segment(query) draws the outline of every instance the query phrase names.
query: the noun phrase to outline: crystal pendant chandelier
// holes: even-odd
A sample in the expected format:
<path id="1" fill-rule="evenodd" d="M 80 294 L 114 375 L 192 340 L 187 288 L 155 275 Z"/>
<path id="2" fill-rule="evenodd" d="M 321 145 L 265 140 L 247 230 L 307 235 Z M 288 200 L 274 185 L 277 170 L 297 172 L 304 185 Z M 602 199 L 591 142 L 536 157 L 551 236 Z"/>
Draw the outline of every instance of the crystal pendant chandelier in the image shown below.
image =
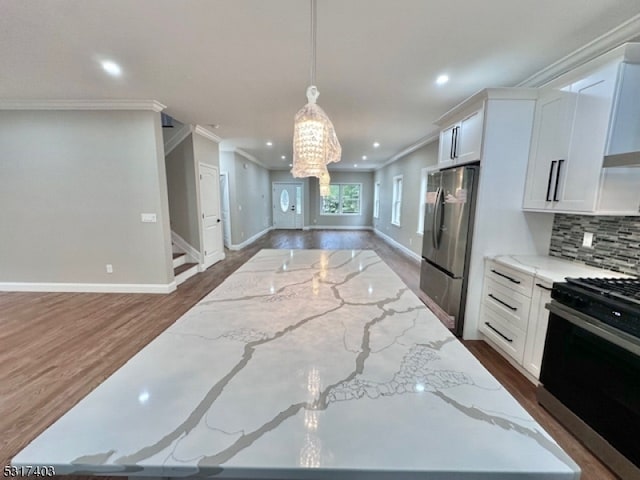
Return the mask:
<path id="1" fill-rule="evenodd" d="M 319 182 L 320 196 L 322 197 L 326 197 L 330 195 L 330 176 L 328 171 L 325 167 L 319 178 Z"/>
<path id="2" fill-rule="evenodd" d="M 307 95 L 308 103 L 296 114 L 294 122 L 293 151 L 293 166 L 291 172 L 293 176 L 298 178 L 314 176 L 322 180 L 323 176 L 326 176 L 325 188 L 320 190 L 328 193 L 328 174 L 327 167 L 329 163 L 340 161 L 341 153 L 341 148 L 332 123 L 326 114 L 316 103 L 319 93 L 315 85 L 316 43 L 316 0 L 311 0 L 311 49 L 312 53 L 311 66 L 311 84 L 307 89 Z"/>

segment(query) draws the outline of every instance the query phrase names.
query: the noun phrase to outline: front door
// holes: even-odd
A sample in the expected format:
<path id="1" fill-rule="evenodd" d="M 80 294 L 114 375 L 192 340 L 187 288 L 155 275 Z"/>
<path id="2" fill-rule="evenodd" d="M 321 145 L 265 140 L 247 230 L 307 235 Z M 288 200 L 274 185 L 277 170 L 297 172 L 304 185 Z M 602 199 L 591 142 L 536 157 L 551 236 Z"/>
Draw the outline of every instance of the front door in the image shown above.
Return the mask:
<path id="1" fill-rule="evenodd" d="M 273 183 L 272 193 L 273 213 L 273 220 L 274 228 L 279 229 L 301 229 L 303 225 L 303 195 L 301 183 Z"/>
<path id="2" fill-rule="evenodd" d="M 218 168 L 204 164 L 200 164 L 200 189 L 202 216 L 204 267 L 207 268 L 224 257 L 223 246 L 223 235 L 221 227 L 219 177 Z"/>

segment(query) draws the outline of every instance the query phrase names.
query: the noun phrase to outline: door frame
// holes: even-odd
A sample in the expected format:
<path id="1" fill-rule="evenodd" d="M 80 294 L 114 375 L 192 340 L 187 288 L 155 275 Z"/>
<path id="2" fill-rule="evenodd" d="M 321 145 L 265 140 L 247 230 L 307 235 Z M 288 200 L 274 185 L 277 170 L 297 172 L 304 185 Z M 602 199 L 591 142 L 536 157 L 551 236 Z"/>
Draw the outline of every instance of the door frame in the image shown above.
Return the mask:
<path id="1" fill-rule="evenodd" d="M 217 262 L 225 258 L 224 247 L 224 234 L 223 238 L 221 255 L 210 265 L 206 265 L 205 246 L 203 216 L 203 210 L 202 205 L 203 203 L 202 192 L 200 187 L 201 183 L 200 177 L 202 173 L 202 168 L 211 168 L 216 170 L 219 176 L 220 169 L 219 166 L 207 164 L 208 163 L 197 162 L 197 174 L 196 174 L 198 194 L 197 209 L 200 238 L 200 261 L 198 267 L 199 272 L 202 272 Z M 219 209 L 218 216 L 220 219 L 220 213 L 221 205 L 220 201 L 219 180 L 216 185 L 218 190 L 218 201 Z"/>
<path id="2" fill-rule="evenodd" d="M 276 199 L 274 197 L 273 193 L 276 185 L 292 185 L 301 187 L 301 214 L 302 224 L 299 229 L 303 231 L 305 224 L 305 220 L 304 205 L 305 207 L 304 198 L 305 194 L 304 187 L 304 182 L 286 181 L 273 181 L 272 184 L 271 194 L 272 200 L 272 225 L 274 229 L 279 228 L 274 225 L 275 221 L 274 215 L 275 203 Z M 294 226 L 293 230 L 298 230 L 298 228 Z"/>
<path id="3" fill-rule="evenodd" d="M 224 197 L 220 191 L 220 197 L 221 201 L 220 205 L 221 215 L 223 210 L 223 206 L 225 202 L 228 207 L 228 214 L 225 222 L 223 218 L 223 243 L 226 248 L 230 248 L 231 242 L 231 217 L 229 183 L 229 173 L 226 171 L 220 171 L 220 177 L 224 179 L 225 187 L 225 193 Z"/>

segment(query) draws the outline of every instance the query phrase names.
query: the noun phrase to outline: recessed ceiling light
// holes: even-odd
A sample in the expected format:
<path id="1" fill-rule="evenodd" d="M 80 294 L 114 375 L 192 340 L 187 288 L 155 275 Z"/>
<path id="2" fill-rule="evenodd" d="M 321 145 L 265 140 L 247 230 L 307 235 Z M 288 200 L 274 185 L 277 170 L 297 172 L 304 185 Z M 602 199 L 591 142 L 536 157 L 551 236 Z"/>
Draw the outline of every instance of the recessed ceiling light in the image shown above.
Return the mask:
<path id="1" fill-rule="evenodd" d="M 378 142 L 374 142 L 373 145 L 374 148 L 378 148 L 380 147 L 380 143 Z"/>
<path id="2" fill-rule="evenodd" d="M 448 75 L 444 74 L 441 75 L 436 78 L 436 82 L 438 85 L 442 85 L 446 84 L 449 80 L 449 79 Z"/>
<path id="3" fill-rule="evenodd" d="M 121 67 L 116 63 L 112 61 L 108 60 L 105 60 L 101 62 L 102 69 L 103 68 L 109 75 L 116 76 L 120 76 L 122 72 Z"/>
<path id="4" fill-rule="evenodd" d="M 367 156 L 365 155 L 363 155 L 362 158 L 362 160 L 367 160 Z"/>
<path id="5" fill-rule="evenodd" d="M 282 160 L 285 160 L 286 158 L 285 154 L 284 156 L 283 154 L 281 157 Z"/>
<path id="6" fill-rule="evenodd" d="M 354 167 L 358 167 L 358 164 L 354 164 Z"/>
<path id="7" fill-rule="evenodd" d="M 294 166 L 290 163 L 289 166 L 290 167 Z"/>
<path id="8" fill-rule="evenodd" d="M 273 146 L 273 142 L 269 141 L 267 141 L 266 144 L 266 146 L 270 147 Z"/>

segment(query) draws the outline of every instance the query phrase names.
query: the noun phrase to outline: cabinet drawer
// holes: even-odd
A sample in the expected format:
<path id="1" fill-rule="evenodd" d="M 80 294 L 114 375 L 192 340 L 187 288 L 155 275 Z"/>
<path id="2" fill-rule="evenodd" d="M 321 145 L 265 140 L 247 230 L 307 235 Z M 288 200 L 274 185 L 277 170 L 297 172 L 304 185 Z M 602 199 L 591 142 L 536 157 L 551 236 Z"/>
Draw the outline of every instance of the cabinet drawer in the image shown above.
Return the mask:
<path id="1" fill-rule="evenodd" d="M 527 330 L 528 321 L 531 304 L 531 298 L 524 295 L 518 291 L 506 287 L 491 278 L 486 278 L 484 287 L 483 302 L 486 307 L 495 311 L 503 317 L 510 324 L 523 331 Z"/>
<path id="2" fill-rule="evenodd" d="M 531 298 L 533 285 L 533 276 L 505 266 L 493 261 L 488 260 L 486 264 L 485 275 L 485 279 L 490 279 L 506 287 Z"/>
<path id="3" fill-rule="evenodd" d="M 520 364 L 522 364 L 524 351 L 525 337 L 525 333 L 518 329 L 508 325 L 499 314 L 483 305 L 481 320 L 480 331 L 495 344 L 512 357 Z"/>

